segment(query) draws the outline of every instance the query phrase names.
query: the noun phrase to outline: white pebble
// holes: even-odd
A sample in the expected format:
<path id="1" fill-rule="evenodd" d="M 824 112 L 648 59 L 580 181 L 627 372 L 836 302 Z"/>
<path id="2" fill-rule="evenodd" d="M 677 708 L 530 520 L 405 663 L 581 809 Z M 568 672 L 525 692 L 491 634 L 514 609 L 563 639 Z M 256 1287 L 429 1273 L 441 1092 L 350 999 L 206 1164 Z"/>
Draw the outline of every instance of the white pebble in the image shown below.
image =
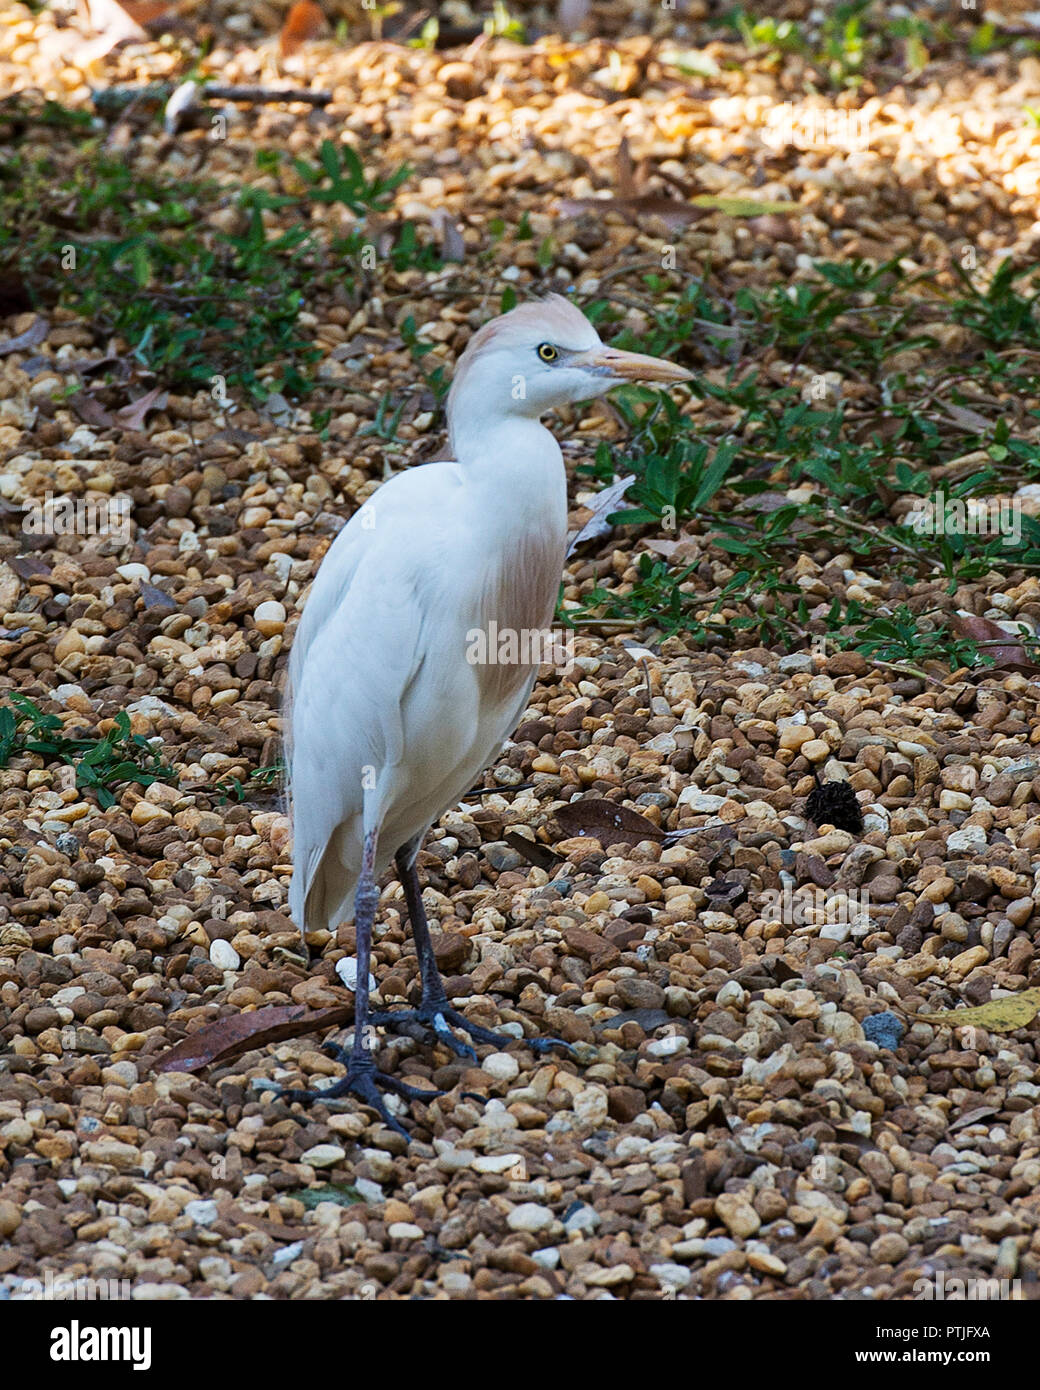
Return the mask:
<path id="1" fill-rule="evenodd" d="M 241 963 L 238 953 L 229 942 L 220 937 L 210 943 L 210 957 L 211 963 L 221 969 L 228 970 L 238 970 Z"/>
<path id="2" fill-rule="evenodd" d="M 532 1233 L 539 1232 L 551 1226 L 555 1219 L 553 1212 L 547 1207 L 534 1203 L 524 1203 L 514 1208 L 508 1215 L 507 1222 L 511 1230 Z"/>
<path id="3" fill-rule="evenodd" d="M 194 1200 L 185 1204 L 184 1211 L 186 1216 L 198 1226 L 207 1227 L 214 1224 L 218 1218 L 218 1210 L 217 1203 L 212 1200 Z"/>
<path id="4" fill-rule="evenodd" d="M 315 1168 L 331 1167 L 340 1162 L 346 1157 L 345 1150 L 339 1146 L 334 1144 L 323 1143 L 316 1145 L 304 1152 L 301 1156 L 301 1161 Z"/>
<path id="5" fill-rule="evenodd" d="M 507 1053 L 499 1052 L 491 1054 L 483 1060 L 481 1066 L 483 1071 L 496 1080 L 509 1082 L 513 1080 L 519 1075 L 519 1065 L 515 1058 Z"/>

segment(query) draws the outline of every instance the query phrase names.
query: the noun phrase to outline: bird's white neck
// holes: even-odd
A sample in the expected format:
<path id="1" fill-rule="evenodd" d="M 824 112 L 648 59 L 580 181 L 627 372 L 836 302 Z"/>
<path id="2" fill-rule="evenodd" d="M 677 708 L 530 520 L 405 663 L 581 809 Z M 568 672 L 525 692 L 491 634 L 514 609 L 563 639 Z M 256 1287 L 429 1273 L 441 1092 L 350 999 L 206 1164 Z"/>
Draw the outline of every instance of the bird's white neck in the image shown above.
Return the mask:
<path id="1" fill-rule="evenodd" d="M 472 476 L 490 489 L 506 510 L 515 510 L 530 523 L 538 516 L 566 529 L 566 477 L 561 451 L 553 434 L 535 418 L 493 413 L 464 397 L 453 402 L 449 414 L 450 441 L 454 458 Z"/>

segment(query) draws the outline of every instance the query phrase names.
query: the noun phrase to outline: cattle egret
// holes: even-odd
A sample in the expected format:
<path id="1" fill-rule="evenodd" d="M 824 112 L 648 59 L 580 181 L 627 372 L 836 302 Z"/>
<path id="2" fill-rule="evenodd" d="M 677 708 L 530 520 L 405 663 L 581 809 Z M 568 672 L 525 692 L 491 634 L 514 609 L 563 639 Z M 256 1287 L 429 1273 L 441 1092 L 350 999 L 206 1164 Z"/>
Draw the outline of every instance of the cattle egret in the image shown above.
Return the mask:
<path id="1" fill-rule="evenodd" d="M 435 960 L 415 865 L 427 829 L 469 790 L 515 728 L 527 704 L 540 658 L 528 647 L 516 664 L 467 660 L 475 633 L 545 633 L 552 622 L 565 555 L 567 524 L 566 475 L 560 447 L 538 418 L 553 407 L 596 397 L 625 382 L 677 383 L 691 374 L 665 360 L 606 347 L 584 315 L 570 301 L 554 295 L 513 309 L 475 332 L 459 361 L 446 409 L 454 461 L 432 463 L 396 474 L 365 503 L 336 538 L 320 568 L 295 635 L 290 664 L 289 766 L 295 865 L 289 898 L 293 917 L 305 934 L 355 917 L 357 964 L 353 1045 L 329 1049 L 347 1065 L 346 1075 L 320 1092 L 286 1091 L 291 1099 L 327 1099 L 352 1093 L 400 1133 L 406 1133 L 385 1107 L 383 1090 L 411 1099 L 435 1096 L 376 1070 L 372 1053 L 376 1028 L 418 1022 L 461 1057 L 477 1056 L 452 1030 L 500 1047 L 516 1039 L 478 1027 L 450 1006 Z M 369 998 L 371 942 L 380 874 L 395 861 L 417 947 L 422 993 L 417 1009 L 372 1013 Z M 536 1050 L 559 1045 L 556 1039 L 527 1039 Z"/>

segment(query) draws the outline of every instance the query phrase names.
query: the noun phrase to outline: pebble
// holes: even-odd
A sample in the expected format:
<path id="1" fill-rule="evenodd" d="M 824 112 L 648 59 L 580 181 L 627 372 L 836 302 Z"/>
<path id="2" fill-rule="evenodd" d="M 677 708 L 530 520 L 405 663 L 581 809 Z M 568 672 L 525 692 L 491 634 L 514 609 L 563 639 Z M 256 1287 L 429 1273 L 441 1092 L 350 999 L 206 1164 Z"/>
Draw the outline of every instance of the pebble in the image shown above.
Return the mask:
<path id="1" fill-rule="evenodd" d="M 979 853 L 986 847 L 987 837 L 985 830 L 977 826 L 967 826 L 950 834 L 946 841 L 947 851 L 951 854 L 973 855 Z"/>
<path id="2" fill-rule="evenodd" d="M 519 1074 L 519 1065 L 515 1057 L 508 1053 L 499 1052 L 489 1054 L 481 1063 L 481 1069 L 494 1079 L 498 1081 L 507 1082 L 514 1080 Z"/>
<path id="3" fill-rule="evenodd" d="M 240 968 L 241 960 L 231 943 L 221 938 L 217 938 L 210 943 L 209 953 L 211 962 L 220 969 L 236 971 Z"/>
<path id="4" fill-rule="evenodd" d="M 184 1213 L 196 1226 L 207 1227 L 212 1225 L 218 1220 L 219 1212 L 217 1203 L 212 1200 L 198 1200 L 188 1202 L 184 1208 Z"/>
<path id="5" fill-rule="evenodd" d="M 602 1219 L 593 1207 L 586 1204 L 581 1204 L 564 1216 L 564 1228 L 568 1234 L 575 1232 L 591 1234 L 601 1225 Z"/>
<path id="6" fill-rule="evenodd" d="M 716 1199 L 715 1206 L 716 1214 L 735 1238 L 743 1239 L 755 1234 L 761 1226 L 761 1220 L 754 1208 L 742 1198 L 734 1194 L 722 1193 Z"/>
<path id="7" fill-rule="evenodd" d="M 653 1040 L 647 1045 L 646 1052 L 652 1057 L 665 1059 L 683 1054 L 689 1050 L 689 1039 L 682 1035 L 676 1034 Z"/>
<path id="8" fill-rule="evenodd" d="M 325 1168 L 334 1166 L 346 1159 L 346 1151 L 341 1147 L 334 1144 L 318 1144 L 306 1150 L 301 1156 L 301 1161 L 315 1168 Z"/>
<path id="9" fill-rule="evenodd" d="M 554 1213 L 547 1207 L 534 1203 L 524 1203 L 513 1208 L 508 1214 L 507 1223 L 511 1230 L 536 1234 L 548 1229 L 555 1221 Z"/>
<path id="10" fill-rule="evenodd" d="M 899 1046 L 905 1031 L 905 1025 L 899 1017 L 889 1012 L 870 1014 L 862 1023 L 862 1031 L 865 1039 L 894 1052 Z"/>

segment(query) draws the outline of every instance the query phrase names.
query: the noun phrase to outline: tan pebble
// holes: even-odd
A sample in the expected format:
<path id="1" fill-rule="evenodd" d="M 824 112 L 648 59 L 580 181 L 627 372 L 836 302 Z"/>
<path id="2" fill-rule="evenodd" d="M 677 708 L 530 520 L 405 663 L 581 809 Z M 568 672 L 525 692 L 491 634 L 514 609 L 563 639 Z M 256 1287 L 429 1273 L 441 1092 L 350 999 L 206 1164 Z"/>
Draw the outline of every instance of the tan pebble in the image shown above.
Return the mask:
<path id="1" fill-rule="evenodd" d="M 723 1193 L 716 1198 L 715 1211 L 732 1235 L 738 1238 L 745 1238 L 753 1235 L 760 1229 L 761 1221 L 756 1211 L 739 1194 Z"/>
<path id="2" fill-rule="evenodd" d="M 989 953 L 983 945 L 976 945 L 952 958 L 949 967 L 950 973 L 962 976 L 979 966 L 985 964 L 989 959 Z"/>
<path id="3" fill-rule="evenodd" d="M 663 892 L 661 884 L 658 880 L 647 875 L 641 875 L 637 878 L 635 886 L 642 890 L 648 900 L 655 901 L 661 898 Z"/>
<path id="4" fill-rule="evenodd" d="M 801 747 L 800 752 L 809 761 L 815 763 L 821 762 L 830 755 L 830 747 L 825 740 L 814 738 L 804 743 Z"/>
<path id="5" fill-rule="evenodd" d="M 944 902 L 952 895 L 955 885 L 952 879 L 944 876 L 932 880 L 922 888 L 921 896 L 932 903 Z"/>
<path id="6" fill-rule="evenodd" d="M 815 732 L 807 725 L 788 725 L 779 735 L 779 748 L 795 751 L 800 750 L 803 745 L 815 739 Z"/>
<path id="7" fill-rule="evenodd" d="M 65 660 L 70 656 L 76 653 L 86 652 L 86 642 L 82 634 L 74 629 L 70 629 L 57 642 L 54 649 L 54 656 L 60 662 Z"/>
<path id="8" fill-rule="evenodd" d="M 752 1250 L 748 1252 L 747 1258 L 749 1266 L 758 1272 L 779 1277 L 785 1276 L 788 1267 L 781 1259 L 767 1251 Z"/>

